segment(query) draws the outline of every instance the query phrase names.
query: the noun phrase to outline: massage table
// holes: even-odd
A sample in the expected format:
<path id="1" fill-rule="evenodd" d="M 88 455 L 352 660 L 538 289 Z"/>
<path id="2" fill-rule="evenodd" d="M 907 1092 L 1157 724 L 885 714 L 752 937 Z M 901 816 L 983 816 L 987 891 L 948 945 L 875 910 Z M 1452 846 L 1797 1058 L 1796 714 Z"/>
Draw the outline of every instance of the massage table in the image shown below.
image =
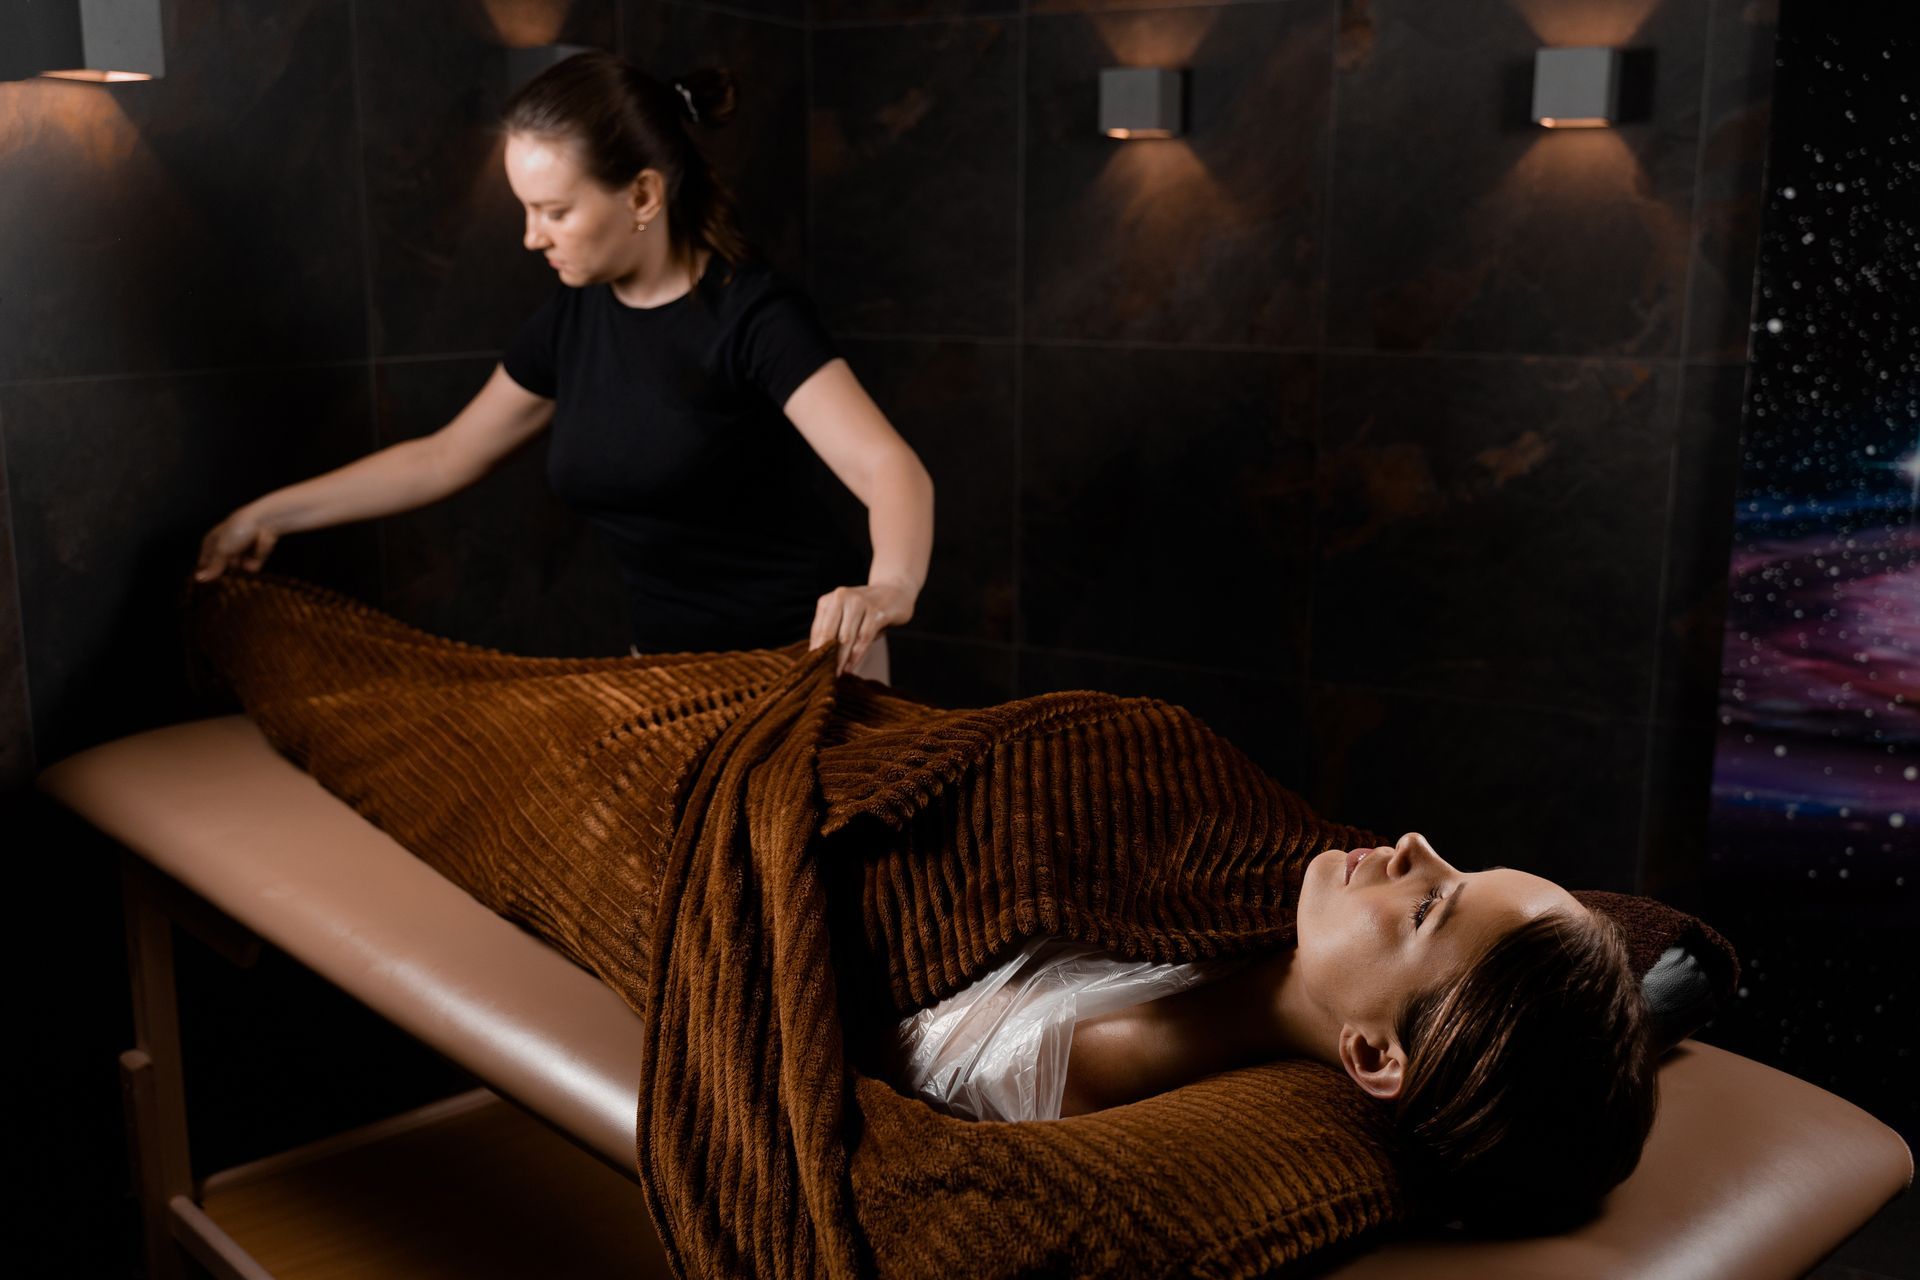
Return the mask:
<path id="1" fill-rule="evenodd" d="M 222 1280 L 335 1276 L 667 1276 L 634 1170 L 640 1022 L 613 991 L 530 933 L 479 904 L 274 750 L 250 719 L 235 714 L 154 730 L 86 750 L 44 770 L 37 786 L 120 845 L 136 1046 L 120 1055 L 131 1150 L 151 1280 L 189 1275 L 188 1256 Z M 1746 1280 L 1802 1276 L 1912 1183 L 1913 1161 L 1901 1137 L 1862 1110 L 1808 1082 L 1690 1039 L 1662 1061 L 1658 1118 L 1638 1169 L 1588 1225 L 1558 1236 L 1506 1241 L 1408 1237 L 1316 1256 L 1304 1271 L 1355 1280 L 1392 1277 L 1725 1277 Z M 277 948 L 461 1068 L 484 1086 L 387 1120 L 235 1168 L 198 1176 L 190 1166 L 172 955 L 175 925 L 238 964 L 251 964 L 263 945 Z"/>

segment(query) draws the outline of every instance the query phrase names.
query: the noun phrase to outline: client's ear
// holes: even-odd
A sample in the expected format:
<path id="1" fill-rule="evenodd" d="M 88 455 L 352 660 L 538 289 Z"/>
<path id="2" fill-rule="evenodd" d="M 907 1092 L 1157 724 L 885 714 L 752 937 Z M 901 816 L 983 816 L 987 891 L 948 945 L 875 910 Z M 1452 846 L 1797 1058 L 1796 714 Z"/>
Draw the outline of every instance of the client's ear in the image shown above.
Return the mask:
<path id="1" fill-rule="evenodd" d="M 1339 1034 L 1338 1052 L 1341 1066 L 1364 1092 L 1379 1100 L 1390 1101 L 1398 1097 L 1403 1085 L 1405 1058 L 1403 1050 L 1391 1037 L 1374 1038 L 1350 1024 L 1343 1025 Z"/>

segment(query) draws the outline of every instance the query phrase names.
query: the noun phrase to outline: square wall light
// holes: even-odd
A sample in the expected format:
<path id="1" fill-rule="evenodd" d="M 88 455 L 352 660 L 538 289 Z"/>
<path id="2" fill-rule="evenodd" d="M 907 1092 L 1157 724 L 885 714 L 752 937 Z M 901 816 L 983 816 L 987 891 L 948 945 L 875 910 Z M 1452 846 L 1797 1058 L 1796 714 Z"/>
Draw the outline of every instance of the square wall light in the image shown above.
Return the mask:
<path id="1" fill-rule="evenodd" d="M 1185 72 L 1179 69 L 1126 67 L 1102 69 L 1099 83 L 1099 128 L 1102 135 L 1124 139 L 1177 137 L 1184 133 L 1182 102 Z"/>
<path id="2" fill-rule="evenodd" d="M 1562 47 L 1539 49 L 1535 57 L 1532 119 L 1546 128 L 1610 127 L 1618 117 L 1620 52 L 1610 47 Z"/>
<path id="3" fill-rule="evenodd" d="M 0 21 L 0 79 L 21 79 L 38 76 L 97 82 L 146 81 L 166 74 L 161 0 L 40 0 L 31 3 L 6 5 Z"/>

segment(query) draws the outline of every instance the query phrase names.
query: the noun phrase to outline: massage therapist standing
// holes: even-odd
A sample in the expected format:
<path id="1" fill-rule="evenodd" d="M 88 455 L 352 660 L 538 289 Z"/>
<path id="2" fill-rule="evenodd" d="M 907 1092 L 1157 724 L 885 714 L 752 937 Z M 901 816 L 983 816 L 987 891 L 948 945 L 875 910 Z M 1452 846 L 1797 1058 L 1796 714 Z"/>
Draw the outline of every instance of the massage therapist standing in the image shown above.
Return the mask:
<path id="1" fill-rule="evenodd" d="M 485 386 L 446 427 L 247 503 L 205 536 L 195 576 L 207 581 L 230 566 L 257 571 L 280 535 L 419 508 L 466 488 L 549 424 L 548 480 L 606 539 L 627 585 L 635 652 L 737 649 L 842 640 L 841 669 L 886 680 L 885 629 L 911 619 L 931 553 L 934 489 L 924 466 L 856 380 L 804 296 L 757 260 L 734 225 L 731 198 L 687 133 L 688 123 L 722 124 L 733 114 L 733 84 L 726 71 L 705 69 L 666 85 L 606 52 L 584 52 L 557 65 L 521 88 L 505 109 L 507 178 L 526 211 L 525 247 L 546 257 L 560 285 L 516 335 Z M 810 477 L 809 446 L 867 507 L 873 555 L 861 584 L 860 567 Z"/>

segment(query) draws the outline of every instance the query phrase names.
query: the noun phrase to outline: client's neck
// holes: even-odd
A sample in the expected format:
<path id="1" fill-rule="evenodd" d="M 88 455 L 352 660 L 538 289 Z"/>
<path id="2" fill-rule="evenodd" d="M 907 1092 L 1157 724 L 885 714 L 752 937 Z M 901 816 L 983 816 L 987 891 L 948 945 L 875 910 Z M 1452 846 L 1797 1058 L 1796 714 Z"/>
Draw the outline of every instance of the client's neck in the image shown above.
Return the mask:
<path id="1" fill-rule="evenodd" d="M 1338 1028 L 1326 1025 L 1324 1016 L 1306 1000 L 1297 982 L 1291 981 L 1293 948 L 1257 954 L 1249 964 L 1210 982 L 1153 1003 L 1155 1020 L 1183 1028 L 1187 1043 L 1207 1045 L 1205 1069 L 1211 1072 L 1288 1058 L 1307 1058 L 1339 1068 L 1337 1052 Z"/>

